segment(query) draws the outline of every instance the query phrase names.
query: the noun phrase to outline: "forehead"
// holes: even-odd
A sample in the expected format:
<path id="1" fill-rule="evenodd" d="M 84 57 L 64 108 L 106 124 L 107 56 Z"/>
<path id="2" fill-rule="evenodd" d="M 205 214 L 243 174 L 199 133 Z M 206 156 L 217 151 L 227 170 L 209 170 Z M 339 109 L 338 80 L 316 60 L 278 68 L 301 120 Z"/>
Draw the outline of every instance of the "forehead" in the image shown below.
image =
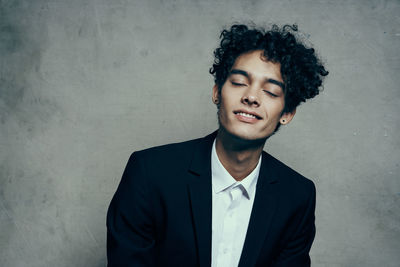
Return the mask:
<path id="1" fill-rule="evenodd" d="M 268 60 L 264 55 L 263 50 L 256 50 L 245 53 L 241 54 L 235 61 L 231 69 L 238 69 L 243 70 L 250 74 L 253 78 L 270 78 L 275 79 L 279 81 L 283 81 L 282 78 L 280 68 L 280 63 L 274 63 Z"/>

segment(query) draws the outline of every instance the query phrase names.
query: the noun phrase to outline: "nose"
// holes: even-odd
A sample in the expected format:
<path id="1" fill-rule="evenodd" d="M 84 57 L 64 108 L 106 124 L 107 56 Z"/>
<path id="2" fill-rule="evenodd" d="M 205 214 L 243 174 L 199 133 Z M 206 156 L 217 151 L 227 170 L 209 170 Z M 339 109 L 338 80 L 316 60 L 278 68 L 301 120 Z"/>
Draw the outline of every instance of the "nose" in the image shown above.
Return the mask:
<path id="1" fill-rule="evenodd" d="M 257 107 L 260 105 L 260 101 L 257 94 L 256 90 L 251 88 L 248 88 L 241 98 L 241 102 L 244 104 L 248 105 L 253 106 L 253 105 Z"/>

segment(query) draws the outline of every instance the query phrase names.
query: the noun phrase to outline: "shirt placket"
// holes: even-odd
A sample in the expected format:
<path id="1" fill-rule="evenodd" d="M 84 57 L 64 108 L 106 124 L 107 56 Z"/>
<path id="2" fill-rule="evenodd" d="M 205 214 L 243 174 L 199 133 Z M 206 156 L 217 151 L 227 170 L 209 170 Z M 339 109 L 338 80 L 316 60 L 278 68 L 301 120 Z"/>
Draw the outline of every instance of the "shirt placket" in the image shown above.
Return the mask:
<path id="1" fill-rule="evenodd" d="M 233 267 L 230 263 L 236 252 L 234 250 L 233 244 L 235 244 L 235 236 L 237 229 L 237 208 L 240 202 L 241 197 L 242 193 L 241 185 L 237 185 L 229 190 L 230 201 L 230 205 L 228 207 L 226 215 L 224 218 L 223 227 L 223 235 L 222 233 L 223 241 L 219 248 L 218 267 L 222 267 L 226 266 Z"/>

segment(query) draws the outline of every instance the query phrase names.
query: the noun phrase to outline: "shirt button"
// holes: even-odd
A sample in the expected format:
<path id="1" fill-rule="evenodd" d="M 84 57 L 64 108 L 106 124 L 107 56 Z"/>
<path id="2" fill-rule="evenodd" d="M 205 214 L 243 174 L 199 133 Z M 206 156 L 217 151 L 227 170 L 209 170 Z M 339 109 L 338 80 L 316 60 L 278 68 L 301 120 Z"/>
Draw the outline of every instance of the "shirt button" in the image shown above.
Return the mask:
<path id="1" fill-rule="evenodd" d="M 226 247 L 223 251 L 224 255 L 225 254 L 229 251 L 228 250 Z"/>

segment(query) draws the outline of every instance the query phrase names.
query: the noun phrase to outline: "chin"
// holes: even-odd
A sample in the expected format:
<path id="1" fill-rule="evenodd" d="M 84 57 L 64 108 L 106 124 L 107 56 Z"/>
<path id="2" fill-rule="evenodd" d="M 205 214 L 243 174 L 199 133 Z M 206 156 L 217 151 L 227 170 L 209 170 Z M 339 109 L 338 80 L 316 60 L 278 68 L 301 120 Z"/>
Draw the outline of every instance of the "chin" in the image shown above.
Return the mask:
<path id="1" fill-rule="evenodd" d="M 249 145 L 249 146 L 253 146 L 255 145 L 257 146 L 262 144 L 262 146 L 265 142 L 272 134 L 266 136 L 260 135 L 256 135 L 247 129 L 229 129 L 220 124 L 219 129 L 219 131 L 221 131 L 233 141 L 236 142 Z"/>

